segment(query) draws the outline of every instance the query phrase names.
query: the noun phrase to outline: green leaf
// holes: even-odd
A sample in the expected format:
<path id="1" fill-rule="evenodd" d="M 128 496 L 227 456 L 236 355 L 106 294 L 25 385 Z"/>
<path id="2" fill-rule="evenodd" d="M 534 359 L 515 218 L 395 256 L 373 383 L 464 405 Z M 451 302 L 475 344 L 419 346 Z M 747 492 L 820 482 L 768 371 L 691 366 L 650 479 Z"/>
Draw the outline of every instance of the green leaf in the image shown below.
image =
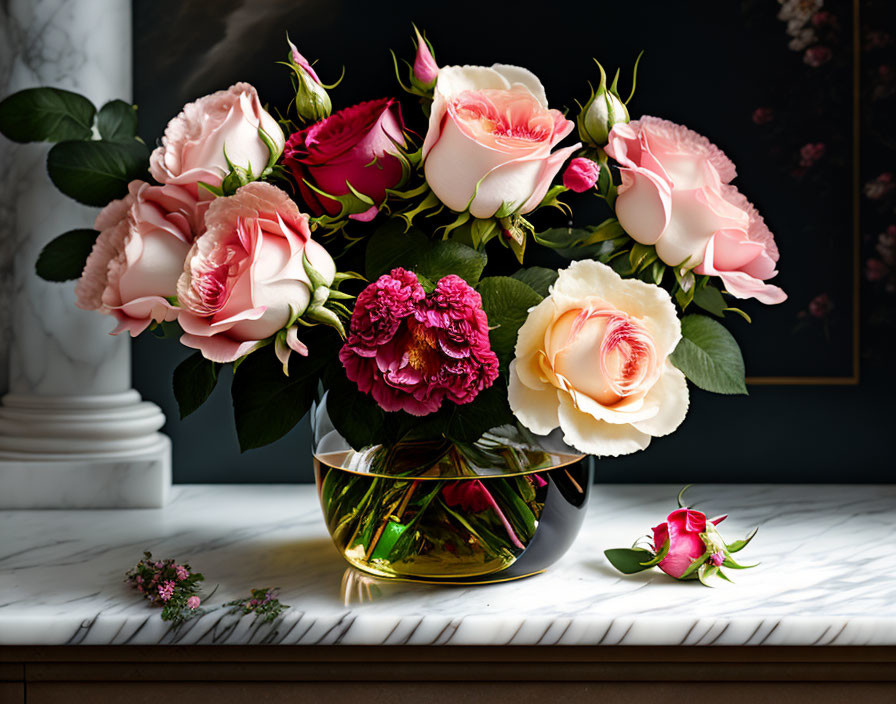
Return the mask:
<path id="1" fill-rule="evenodd" d="M 758 532 L 758 527 L 752 530 L 745 539 L 735 541 L 727 545 L 728 552 L 735 553 L 741 550 L 748 545 Z"/>
<path id="2" fill-rule="evenodd" d="M 305 415 L 316 398 L 318 383 L 323 366 L 332 359 L 336 352 L 338 336 L 328 328 L 315 328 L 316 335 L 306 340 L 310 351 L 309 356 L 291 355 L 288 378 L 283 373 L 282 365 L 269 347 L 248 355 L 236 371 L 231 389 L 236 427 L 241 451 L 261 447 L 277 440 L 290 431 Z"/>
<path id="3" fill-rule="evenodd" d="M 58 143 L 50 150 L 47 160 L 47 168 L 50 178 L 60 191 L 79 202 L 87 205 L 103 207 L 113 200 L 125 196 L 129 182 L 146 175 L 149 153 L 145 145 L 137 140 L 129 142 L 90 141 L 67 141 Z"/>
<path id="4" fill-rule="evenodd" d="M 528 285 L 540 295 L 546 298 L 549 294 L 549 287 L 555 282 L 558 277 L 557 270 L 534 266 L 519 270 L 510 277 L 516 279 Z"/>
<path id="5" fill-rule="evenodd" d="M 390 220 L 377 229 L 368 240 L 365 263 L 365 273 L 368 280 L 373 281 L 382 275 L 397 267 L 412 269 L 422 253 L 432 246 L 430 239 L 420 230 L 413 227 L 405 231 L 403 223 L 397 220 Z"/>
<path id="6" fill-rule="evenodd" d="M 619 549 L 610 549 L 604 551 L 605 556 L 616 569 L 625 574 L 634 574 L 651 568 L 643 564 L 645 557 L 651 557 L 651 552 L 645 549 L 634 548 L 634 549 L 621 548 Z"/>
<path id="7" fill-rule="evenodd" d="M 635 242 L 629 254 L 629 263 L 631 267 L 631 272 L 635 274 L 642 266 L 646 266 L 656 260 L 656 252 L 655 247 Z"/>
<path id="8" fill-rule="evenodd" d="M 439 242 L 432 247 L 423 251 L 414 269 L 436 283 L 442 278 L 451 274 L 459 276 L 472 286 L 478 281 L 487 262 L 486 254 L 456 241 L 447 240 Z"/>
<path id="9" fill-rule="evenodd" d="M 136 137 L 138 124 L 136 107 L 121 100 L 114 100 L 107 103 L 102 107 L 97 115 L 96 124 L 102 138 L 111 141 L 129 141 Z"/>
<path id="10" fill-rule="evenodd" d="M 726 303 L 720 291 L 710 284 L 697 289 L 694 296 L 693 301 L 696 305 L 718 317 L 724 317 L 724 312 L 726 308 Z"/>
<path id="11" fill-rule="evenodd" d="M 682 320 L 682 339 L 670 357 L 673 364 L 677 367 L 698 387 L 707 391 L 723 394 L 746 394 L 744 362 L 738 345 L 729 332 L 718 322 L 705 316 L 693 314 L 685 316 Z"/>
<path id="12" fill-rule="evenodd" d="M 209 361 L 202 356 L 201 352 L 197 351 L 181 362 L 174 371 L 172 380 L 174 394 L 178 404 L 180 413 L 180 419 L 184 419 L 200 407 L 208 398 L 217 385 L 219 364 Z"/>
<path id="13" fill-rule="evenodd" d="M 526 284 L 512 277 L 487 277 L 480 282 L 477 288 L 482 297 L 483 305 L 491 329 L 489 335 L 492 348 L 502 361 L 508 364 L 515 348 L 518 331 L 528 316 L 528 310 L 542 301 L 542 297 Z"/>
<path id="14" fill-rule="evenodd" d="M 23 90 L 6 97 L 0 104 L 0 132 L 11 140 L 22 143 L 40 141 L 58 142 L 68 140 L 83 140 L 90 139 L 92 135 L 92 127 L 96 110 L 93 104 L 86 98 L 74 92 L 53 88 L 42 87 Z"/>
<path id="15" fill-rule="evenodd" d="M 371 396 L 358 390 L 357 386 L 347 378 L 342 364 L 337 361 L 328 367 L 324 376 L 324 384 L 328 390 L 327 405 L 327 413 L 334 427 L 339 433 L 356 451 L 383 441 L 383 426 L 385 422 L 385 413 Z"/>
<path id="16" fill-rule="evenodd" d="M 61 282 L 79 278 L 83 271 L 85 264 L 99 233 L 91 229 L 75 229 L 67 232 L 50 241 L 42 250 L 36 262 L 36 274 L 47 281 Z"/>
<path id="17" fill-rule="evenodd" d="M 473 402 L 456 406 L 450 418 L 446 432 L 447 436 L 452 440 L 462 443 L 474 443 L 487 431 L 500 425 L 513 423 L 515 419 L 507 400 L 507 387 L 498 380 L 493 386 L 480 392 Z"/>

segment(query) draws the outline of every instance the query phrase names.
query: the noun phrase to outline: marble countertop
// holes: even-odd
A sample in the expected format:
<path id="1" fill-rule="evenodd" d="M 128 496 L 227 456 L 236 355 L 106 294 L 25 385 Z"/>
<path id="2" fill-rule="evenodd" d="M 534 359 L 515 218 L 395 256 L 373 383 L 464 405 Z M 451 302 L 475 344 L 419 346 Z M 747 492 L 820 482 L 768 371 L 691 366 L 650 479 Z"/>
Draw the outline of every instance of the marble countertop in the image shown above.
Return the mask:
<path id="1" fill-rule="evenodd" d="M 601 551 L 629 545 L 672 509 L 678 487 L 654 485 L 596 486 L 584 529 L 570 552 L 547 573 L 517 582 L 471 587 L 439 587 L 382 581 L 345 568 L 324 527 L 313 486 L 177 486 L 166 509 L 74 511 L 0 511 L 0 644 L 205 644 L 616 645 L 896 645 L 896 570 L 892 551 L 896 538 L 896 486 L 841 486 L 701 485 L 690 490 L 688 500 L 709 514 L 730 513 L 721 530 L 728 540 L 742 537 L 754 525 L 761 526 L 757 538 L 737 559 L 762 563 L 755 569 L 731 572 L 736 584 L 721 583 L 715 588 L 673 581 L 655 569 L 626 578 L 610 568 Z M 252 587 L 281 587 L 281 601 L 292 606 L 270 626 L 230 615 L 219 607 L 174 629 L 122 582 L 124 572 L 148 549 L 157 557 L 184 560 L 206 575 L 207 592 L 217 585 L 217 591 L 203 603 L 210 608 L 247 594 Z"/>

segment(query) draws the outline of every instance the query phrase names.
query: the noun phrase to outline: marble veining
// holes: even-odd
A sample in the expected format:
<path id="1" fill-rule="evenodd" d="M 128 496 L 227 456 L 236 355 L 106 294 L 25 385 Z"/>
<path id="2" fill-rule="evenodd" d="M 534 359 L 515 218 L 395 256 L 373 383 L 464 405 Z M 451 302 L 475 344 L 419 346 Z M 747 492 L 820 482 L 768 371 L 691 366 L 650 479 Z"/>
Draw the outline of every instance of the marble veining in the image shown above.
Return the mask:
<path id="1" fill-rule="evenodd" d="M 708 513 L 731 513 L 721 527 L 728 540 L 743 536 L 754 525 L 761 526 L 757 538 L 738 558 L 759 567 L 730 574 L 737 582 L 708 589 L 696 583 L 677 583 L 656 570 L 625 578 L 611 569 L 601 551 L 627 545 L 671 511 L 678 486 L 596 486 L 584 529 L 569 554 L 545 574 L 516 582 L 476 587 L 439 587 L 383 581 L 347 569 L 325 531 L 313 486 L 178 486 L 165 509 L 88 511 L 0 511 L 0 644 L 323 644 L 502 645 L 507 644 L 622 645 L 896 645 L 896 577 L 890 548 L 896 539 L 896 486 L 697 486 L 688 498 Z M 206 576 L 208 612 L 174 629 L 122 582 L 123 574 L 145 550 L 186 561 Z M 216 607 L 257 587 L 281 587 L 281 600 L 292 607 L 275 623 L 263 626 L 250 617 L 237 618 Z"/>

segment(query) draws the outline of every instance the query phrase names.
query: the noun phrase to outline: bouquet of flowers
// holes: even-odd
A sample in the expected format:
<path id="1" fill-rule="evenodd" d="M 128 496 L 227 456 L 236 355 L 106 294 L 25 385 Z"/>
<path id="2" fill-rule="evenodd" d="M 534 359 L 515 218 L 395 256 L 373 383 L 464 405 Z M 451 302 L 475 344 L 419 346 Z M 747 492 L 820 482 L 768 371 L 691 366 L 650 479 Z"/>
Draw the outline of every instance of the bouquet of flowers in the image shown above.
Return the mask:
<path id="1" fill-rule="evenodd" d="M 114 334 L 151 332 L 195 350 L 174 372 L 174 390 L 183 417 L 199 408 L 216 386 L 221 365 L 234 366 L 232 392 L 237 434 L 244 451 L 283 437 L 326 393 L 327 424 L 377 472 L 410 478 L 442 465 L 441 476 L 464 476 L 496 463 L 517 474 L 548 466 L 542 438 L 555 435 L 570 455 L 616 456 L 634 452 L 678 428 L 688 410 L 688 379 L 701 389 L 726 394 L 745 393 L 743 356 L 720 320 L 739 311 L 736 298 L 779 303 L 786 295 L 767 280 L 775 276 L 778 251 L 765 221 L 734 184 L 735 164 L 705 137 L 658 117 L 629 118 L 638 62 L 626 100 L 597 63 L 598 85 L 571 118 L 551 104 L 537 76 L 517 66 L 438 66 L 431 44 L 415 30 L 416 57 L 394 67 L 407 99 L 379 98 L 333 112 L 327 84 L 291 42 L 285 62 L 296 98 L 278 111 L 265 107 L 254 86 L 242 82 L 184 106 L 152 152 L 136 135 L 136 108 L 119 100 L 96 109 L 84 96 L 45 87 L 19 92 L 0 103 L 0 131 L 18 141 L 49 140 L 48 173 L 60 190 L 84 204 L 102 206 L 93 230 L 73 230 L 48 244 L 37 263 L 37 273 L 49 280 L 76 279 L 77 305 L 115 317 Z M 364 525 L 339 526 L 368 559 L 387 534 L 391 551 L 411 523 L 436 504 L 457 530 L 510 555 L 523 549 L 543 506 L 543 487 L 531 478 L 506 493 L 479 486 L 378 490 L 323 487 L 324 501 L 346 501 L 356 519 L 364 502 L 381 507 Z M 457 506 L 483 517 L 480 525 L 458 528 Z M 603 208 L 603 218 L 582 223 L 574 214 Z"/>

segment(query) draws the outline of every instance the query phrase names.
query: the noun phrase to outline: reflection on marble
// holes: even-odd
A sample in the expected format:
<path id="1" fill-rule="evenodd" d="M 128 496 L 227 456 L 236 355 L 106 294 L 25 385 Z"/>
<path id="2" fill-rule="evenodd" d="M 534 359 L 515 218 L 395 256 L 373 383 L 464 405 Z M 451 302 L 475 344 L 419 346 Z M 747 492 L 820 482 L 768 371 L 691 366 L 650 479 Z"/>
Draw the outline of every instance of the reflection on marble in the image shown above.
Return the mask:
<path id="1" fill-rule="evenodd" d="M 92 225 L 97 209 L 82 206 L 58 192 L 49 180 L 45 166 L 48 144 L 13 145 L 0 137 L 3 168 L 0 172 L 0 341 L 0 361 L 9 371 L 0 378 L 0 390 L 10 389 L 0 408 L 0 507 L 158 506 L 163 504 L 170 479 L 170 442 L 157 432 L 165 422 L 161 411 L 132 391 L 128 336 L 111 337 L 108 333 L 115 323 L 110 318 L 76 308 L 72 283 L 50 283 L 36 277 L 33 266 L 43 246 L 60 233 Z M 131 3 L 118 0 L 10 0 L 0 5 L 0 97 L 21 89 L 44 85 L 78 91 L 100 106 L 109 100 L 131 95 Z"/>
<path id="2" fill-rule="evenodd" d="M 708 589 L 696 583 L 677 583 L 655 570 L 626 578 L 613 571 L 601 553 L 605 548 L 626 546 L 663 518 L 673 505 L 678 486 L 597 486 L 583 530 L 569 554 L 544 574 L 520 581 L 476 587 L 434 587 L 372 579 L 347 570 L 324 528 L 314 486 L 178 486 L 169 507 L 149 510 L 0 512 L 0 644 L 208 644 L 217 643 L 324 644 L 602 644 L 829 645 L 896 644 L 896 578 L 890 546 L 896 541 L 896 486 L 697 486 L 688 498 L 709 513 L 731 513 L 722 533 L 731 540 L 759 524 L 759 535 L 739 557 L 759 567 L 732 574 L 736 582 Z M 281 587 L 281 601 L 291 606 L 278 621 L 266 626 L 216 608 L 174 630 L 122 583 L 123 573 L 138 560 L 143 550 L 187 561 L 206 575 L 207 592 L 218 585 L 206 608 L 243 596 L 253 587 Z"/>

